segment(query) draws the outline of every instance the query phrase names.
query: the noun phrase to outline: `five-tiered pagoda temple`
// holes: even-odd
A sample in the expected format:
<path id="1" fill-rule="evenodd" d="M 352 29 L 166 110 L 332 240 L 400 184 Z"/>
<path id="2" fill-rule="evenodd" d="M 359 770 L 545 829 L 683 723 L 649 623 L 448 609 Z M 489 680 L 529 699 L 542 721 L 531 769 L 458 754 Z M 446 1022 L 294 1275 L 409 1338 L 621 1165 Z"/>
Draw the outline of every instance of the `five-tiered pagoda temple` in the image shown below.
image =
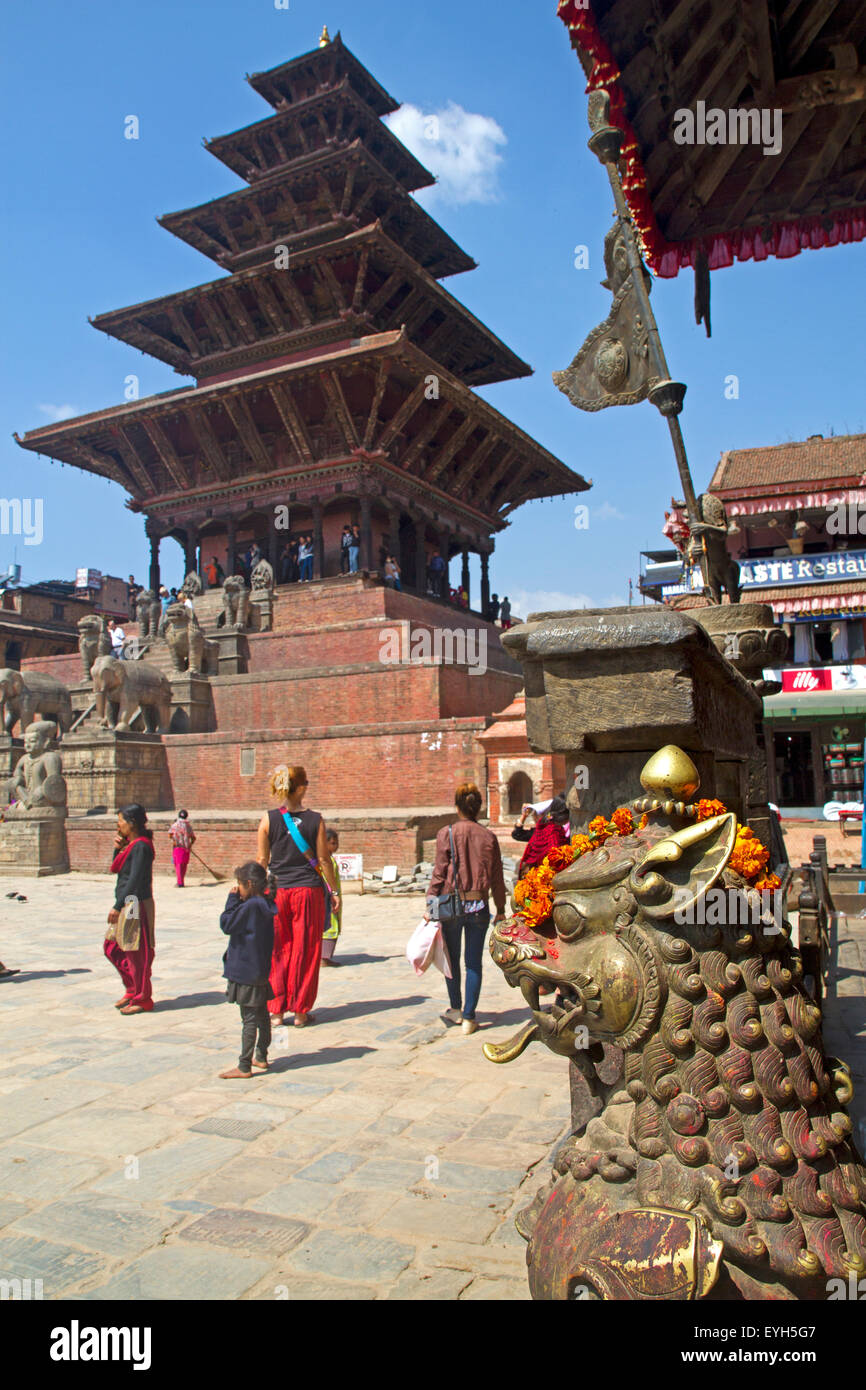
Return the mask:
<path id="1" fill-rule="evenodd" d="M 324 36 L 318 49 L 247 80 L 275 110 L 262 121 L 204 143 L 248 186 L 199 206 L 160 217 L 162 225 L 229 273 L 195 288 L 95 317 L 98 329 L 168 363 L 195 384 L 29 431 L 18 441 L 22 446 L 118 482 L 130 493 L 129 507 L 144 514 L 151 545 L 151 587 L 159 585 L 159 543 L 170 536 L 182 544 L 189 572 L 216 555 L 229 575 L 254 539 L 274 565 L 285 532 L 275 528 L 275 508 L 287 508 L 291 533 L 313 534 L 315 578 L 340 574 L 340 535 L 346 522 L 361 525 L 361 569 L 376 570 L 386 550 L 400 559 L 404 587 L 425 594 L 428 551 L 437 546 L 446 558 L 462 553 L 464 580 L 470 551 L 481 555 L 481 612 L 489 599 L 488 555 L 511 510 L 527 500 L 583 490 L 588 484 L 473 392 L 476 386 L 528 375 L 531 369 L 441 286 L 442 279 L 475 265 L 410 195 L 435 180 L 380 119 L 398 106 L 337 36 Z"/>

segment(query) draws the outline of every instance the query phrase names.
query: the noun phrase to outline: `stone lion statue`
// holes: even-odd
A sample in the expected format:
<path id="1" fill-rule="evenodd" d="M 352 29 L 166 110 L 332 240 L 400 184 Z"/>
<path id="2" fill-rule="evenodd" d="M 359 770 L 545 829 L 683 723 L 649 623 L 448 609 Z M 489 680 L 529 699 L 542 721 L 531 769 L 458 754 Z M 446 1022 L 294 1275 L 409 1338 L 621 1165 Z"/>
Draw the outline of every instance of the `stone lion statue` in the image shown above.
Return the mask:
<path id="1" fill-rule="evenodd" d="M 203 593 L 203 587 L 202 582 L 199 576 L 195 571 L 190 571 L 186 576 L 179 592 L 182 598 L 195 598 Z"/>
<path id="2" fill-rule="evenodd" d="M 137 595 L 135 608 L 140 638 L 157 637 L 161 615 L 161 604 L 152 589 L 142 589 Z"/>
<path id="3" fill-rule="evenodd" d="M 12 734 L 15 725 L 20 722 L 22 732 L 35 720 L 37 713 L 45 719 L 53 720 L 64 733 L 69 729 L 73 721 L 73 715 L 70 692 L 62 682 L 46 674 L 8 668 L 0 670 L 0 723 L 7 734 Z"/>
<path id="4" fill-rule="evenodd" d="M 207 645 L 204 633 L 197 620 L 193 610 L 182 603 L 170 604 L 166 611 L 163 631 L 171 657 L 173 669 L 179 673 L 201 674 L 204 666 L 204 659 Z"/>
<path id="5" fill-rule="evenodd" d="M 226 577 L 223 586 L 223 615 L 225 626 L 230 627 L 245 628 L 247 624 L 249 605 L 249 591 L 242 576 L 235 575 Z"/>
<path id="6" fill-rule="evenodd" d="M 510 1043 L 483 1048 L 490 1060 L 509 1062 L 536 1038 L 570 1062 L 575 1131 L 558 1148 L 550 1182 L 516 1220 L 527 1242 L 530 1286 L 534 1299 L 826 1299 L 830 1280 L 866 1273 L 866 1168 L 851 1138 L 849 1071 L 822 1049 L 820 1009 L 803 990 L 801 961 L 791 944 L 782 891 L 757 894 L 730 864 L 738 834 L 735 816 L 725 811 L 699 821 L 697 807 L 683 800 L 634 801 L 631 827 L 582 854 L 554 877 L 552 918 L 536 931 L 522 915 L 492 929 L 491 955 L 528 1002 L 533 1021 Z M 541 987 L 556 988 L 553 1005 L 542 1008 Z"/>
<path id="7" fill-rule="evenodd" d="M 89 614 L 78 621 L 79 637 L 79 651 L 82 662 L 82 673 L 85 679 L 90 679 L 93 663 L 97 656 L 112 655 L 112 646 L 105 619 L 96 614 Z"/>
<path id="8" fill-rule="evenodd" d="M 274 586 L 274 570 L 269 561 L 263 558 L 257 564 L 252 572 L 251 583 L 253 591 L 271 590 Z"/>
<path id="9" fill-rule="evenodd" d="M 66 781 L 63 777 L 61 756 L 56 747 L 57 727 L 53 721 L 36 721 L 27 727 L 24 734 L 25 753 L 19 761 L 11 778 L 3 784 L 3 804 L 15 803 L 13 814 L 25 814 L 31 811 L 52 812 L 58 815 L 65 815 L 67 799 Z"/>
<path id="10" fill-rule="evenodd" d="M 141 715 L 146 732 L 168 732 L 171 718 L 171 686 L 158 668 L 141 661 L 127 662 L 107 656 L 97 658 L 93 665 L 92 676 L 97 718 L 102 727 L 112 729 L 116 732 L 129 732 L 134 721 Z"/>

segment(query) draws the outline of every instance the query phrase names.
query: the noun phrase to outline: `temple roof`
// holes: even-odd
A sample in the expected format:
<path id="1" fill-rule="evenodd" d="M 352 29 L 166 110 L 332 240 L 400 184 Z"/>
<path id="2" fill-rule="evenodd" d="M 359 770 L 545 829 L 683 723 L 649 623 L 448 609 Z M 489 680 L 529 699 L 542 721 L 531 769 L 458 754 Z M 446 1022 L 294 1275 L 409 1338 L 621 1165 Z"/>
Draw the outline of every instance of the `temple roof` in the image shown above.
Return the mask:
<path id="1" fill-rule="evenodd" d="M 866 9 L 861 0 L 740 0 L 591 0 L 560 0 L 559 10 L 588 79 L 588 91 L 603 87 L 611 93 L 611 120 L 626 132 L 622 163 L 624 188 L 651 267 L 667 277 L 705 253 L 711 270 L 741 260 L 791 256 L 808 249 L 866 238 L 866 71 L 861 60 L 866 40 Z M 703 142 L 695 129 L 692 143 L 677 143 L 674 134 L 682 112 L 697 112 L 727 114 L 745 110 L 781 114 L 781 148 L 765 155 L 766 140 L 744 143 L 727 122 L 724 143 Z"/>
<path id="2" fill-rule="evenodd" d="M 431 492 L 471 509 L 496 530 L 504 525 L 508 514 L 525 500 L 584 491 L 589 484 L 414 345 L 402 331 L 374 335 L 203 386 L 183 388 L 31 430 L 17 440 L 21 446 L 115 480 L 132 495 L 136 509 L 183 502 L 218 485 L 225 491 L 242 491 L 313 474 L 338 462 L 374 461 L 413 478 Z"/>
<path id="3" fill-rule="evenodd" d="M 866 473 L 866 434 L 825 438 L 817 435 L 804 441 L 788 442 L 777 445 L 726 451 L 722 454 L 709 486 L 709 490 L 726 492 L 741 489 L 759 489 L 770 493 L 786 485 L 815 490 L 818 483 L 862 481 Z"/>
<path id="4" fill-rule="evenodd" d="M 379 222 L 335 241 L 295 252 L 286 271 L 267 264 L 141 304 L 99 315 L 91 321 L 97 328 L 174 366 L 180 373 L 202 379 L 254 360 L 263 360 L 332 342 L 407 325 L 411 338 L 467 384 L 475 386 L 532 374 L 531 369 L 480 321 L 385 234 Z"/>
<path id="5" fill-rule="evenodd" d="M 277 109 L 286 104 L 300 100 L 325 86 L 333 86 L 346 77 L 368 105 L 380 116 L 396 111 L 399 105 L 384 89 L 346 46 L 339 31 L 328 44 L 266 71 L 247 75 L 247 80 L 256 92 Z"/>
<path id="6" fill-rule="evenodd" d="M 358 139 L 346 148 L 325 154 L 317 152 L 295 162 L 281 176 L 194 207 L 159 217 L 160 225 L 226 268 L 233 269 L 274 260 L 274 247 L 285 244 L 290 250 L 355 230 L 361 217 L 365 223 L 379 218 L 389 235 L 437 279 L 474 268 L 476 264 L 392 177 Z"/>

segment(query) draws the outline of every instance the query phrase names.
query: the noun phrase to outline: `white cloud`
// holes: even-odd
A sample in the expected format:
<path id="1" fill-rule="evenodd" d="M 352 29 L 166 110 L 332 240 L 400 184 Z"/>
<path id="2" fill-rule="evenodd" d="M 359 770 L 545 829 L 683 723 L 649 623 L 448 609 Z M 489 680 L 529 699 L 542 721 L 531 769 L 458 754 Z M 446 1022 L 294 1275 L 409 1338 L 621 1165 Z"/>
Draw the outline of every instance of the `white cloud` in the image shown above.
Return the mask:
<path id="1" fill-rule="evenodd" d="M 525 619 L 530 613 L 554 611 L 569 611 L 589 608 L 616 607 L 627 606 L 627 599 L 617 595 L 609 595 L 602 600 L 583 593 L 571 594 L 560 591 L 537 591 L 517 590 L 510 594 L 513 615 Z"/>
<path id="2" fill-rule="evenodd" d="M 58 423 L 73 418 L 80 413 L 79 409 L 73 405 L 67 404 L 60 406 L 52 404 L 39 404 L 38 409 L 50 419 L 52 423 Z"/>
<path id="3" fill-rule="evenodd" d="M 427 114 L 413 104 L 406 104 L 385 119 L 392 131 L 439 180 L 434 192 L 448 203 L 495 202 L 499 198 L 498 175 L 503 158 L 498 148 L 507 144 L 507 137 L 498 122 L 490 117 L 468 111 L 450 100 L 446 107 Z"/>
<path id="4" fill-rule="evenodd" d="M 591 519 L 602 522 L 607 521 L 623 521 L 627 519 L 625 514 L 620 511 L 617 507 L 608 502 L 604 502 L 599 505 L 590 508 Z"/>

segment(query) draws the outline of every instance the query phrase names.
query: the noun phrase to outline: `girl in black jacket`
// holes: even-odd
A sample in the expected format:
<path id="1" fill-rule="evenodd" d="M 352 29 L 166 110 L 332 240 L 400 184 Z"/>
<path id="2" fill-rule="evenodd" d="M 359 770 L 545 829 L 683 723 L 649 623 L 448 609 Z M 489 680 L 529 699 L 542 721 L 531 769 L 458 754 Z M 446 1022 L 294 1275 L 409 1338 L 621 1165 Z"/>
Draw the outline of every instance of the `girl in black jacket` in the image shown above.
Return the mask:
<path id="1" fill-rule="evenodd" d="M 224 976 L 229 981 L 225 997 L 239 1005 L 242 1019 L 242 1046 L 237 1067 L 220 1074 L 221 1079 L 250 1079 L 254 1070 L 268 1071 L 267 1054 L 271 1039 L 271 1024 L 266 1002 L 273 996 L 268 980 L 273 949 L 275 905 L 266 897 L 267 873 L 259 863 L 251 861 L 234 870 L 238 885 L 229 895 L 220 920 L 221 929 L 230 939 L 224 958 Z"/>

